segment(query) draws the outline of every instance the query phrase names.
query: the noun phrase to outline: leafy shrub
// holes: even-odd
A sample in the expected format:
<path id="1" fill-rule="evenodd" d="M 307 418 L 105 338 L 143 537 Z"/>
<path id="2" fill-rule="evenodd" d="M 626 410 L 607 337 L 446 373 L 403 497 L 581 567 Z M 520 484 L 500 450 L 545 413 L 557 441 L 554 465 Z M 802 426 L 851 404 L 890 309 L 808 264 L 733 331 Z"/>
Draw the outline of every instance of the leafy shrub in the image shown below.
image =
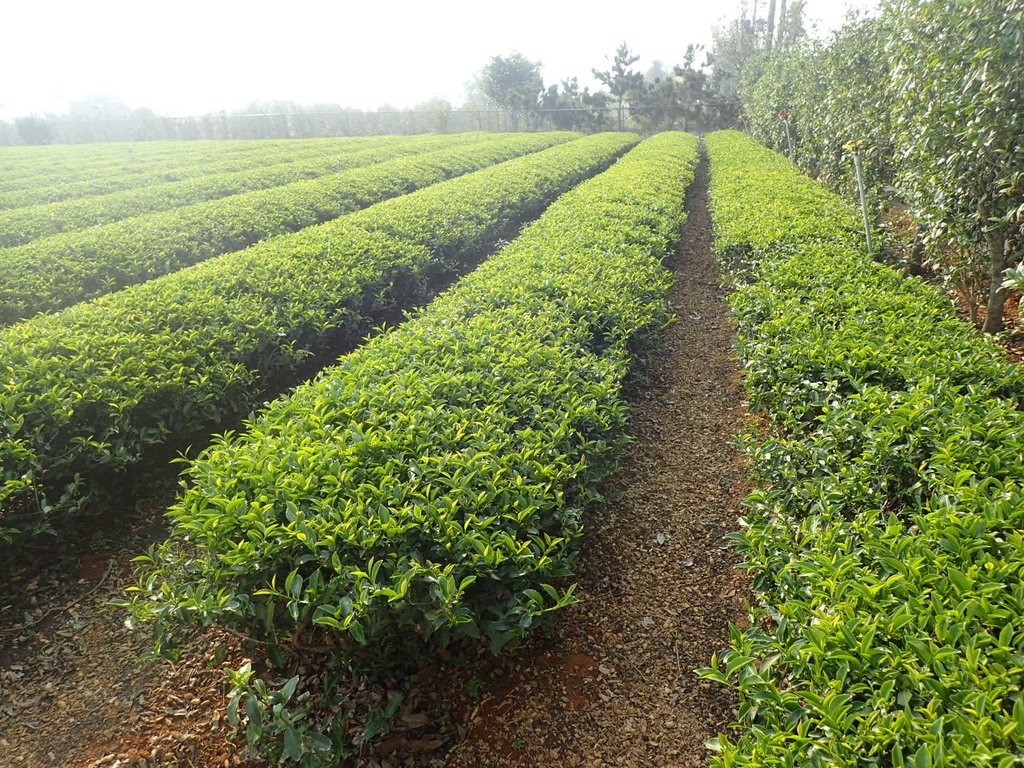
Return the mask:
<path id="1" fill-rule="evenodd" d="M 163 211 L 252 191 L 271 188 L 419 153 L 439 150 L 471 142 L 475 138 L 458 135 L 422 138 L 404 143 L 389 142 L 340 155 L 322 150 L 310 155 L 285 155 L 285 159 L 276 162 L 276 155 L 268 153 L 256 167 L 221 173 L 207 173 L 197 178 L 152 184 L 106 194 L 0 211 L 0 247 L 13 247 L 49 236 L 152 213 Z"/>
<path id="2" fill-rule="evenodd" d="M 173 537 L 146 557 L 134 608 L 137 616 L 156 622 L 158 637 L 179 622 L 222 622 L 240 627 L 286 652 L 326 646 L 340 661 L 377 670 L 460 640 L 487 639 L 495 652 L 524 635 L 543 615 L 572 602 L 572 588 L 559 581 L 571 573 L 580 537 L 580 509 L 610 470 L 625 439 L 622 382 L 638 345 L 648 343 L 669 317 L 666 299 L 670 276 L 660 260 L 682 232 L 684 195 L 696 167 L 696 139 L 685 134 L 664 134 L 644 142 L 606 172 L 565 195 L 512 243 L 403 326 L 369 343 L 251 420 L 243 434 L 223 436 L 191 464 L 186 491 L 171 512 Z"/>
<path id="3" fill-rule="evenodd" d="M 266 141 L 144 142 L 83 145 L 54 145 L 43 150 L 7 149 L 0 157 L 0 209 L 24 207 L 137 188 L 151 184 L 197 178 L 208 174 L 238 171 L 292 159 L 300 159 L 319 153 L 345 154 L 372 146 L 385 146 L 396 142 L 416 140 L 400 136 L 334 138 L 333 139 Z"/>
<path id="4" fill-rule="evenodd" d="M 715 226 L 726 249 L 746 245 L 757 267 L 742 276 L 732 300 L 740 326 L 740 349 L 752 404 L 768 412 L 773 428 L 752 450 L 758 488 L 748 499 L 749 514 L 736 541 L 754 575 L 756 598 L 750 630 L 733 632 L 732 648 L 703 673 L 739 690 L 739 737 L 715 739 L 718 766 L 866 765 L 883 766 L 1007 766 L 1019 764 L 1024 744 L 1024 436 L 1024 378 L 995 345 L 954 316 L 953 306 L 934 289 L 879 265 L 849 243 L 831 217 L 792 200 L 790 191 L 811 182 L 797 174 L 762 173 L 779 162 L 738 135 L 710 135 Z"/>
<path id="5" fill-rule="evenodd" d="M 860 220 L 848 204 L 809 178 L 799 173 L 786 158 L 753 142 L 738 131 L 721 131 L 708 138 L 708 148 L 712 157 L 726 155 L 733 159 L 728 165 L 719 163 L 714 170 L 710 196 L 716 252 L 727 258 L 731 252 L 815 241 L 857 243 L 862 240 Z M 757 167 L 757 178 L 751 176 L 751 167 Z"/>

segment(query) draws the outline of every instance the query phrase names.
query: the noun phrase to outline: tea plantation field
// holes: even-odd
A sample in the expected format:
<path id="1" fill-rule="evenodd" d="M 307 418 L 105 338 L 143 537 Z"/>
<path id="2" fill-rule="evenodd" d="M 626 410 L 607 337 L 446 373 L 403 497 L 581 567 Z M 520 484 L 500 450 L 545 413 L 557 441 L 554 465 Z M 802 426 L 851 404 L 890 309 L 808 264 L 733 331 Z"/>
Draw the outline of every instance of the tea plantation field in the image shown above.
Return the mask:
<path id="1" fill-rule="evenodd" d="M 730 540 L 752 579 L 749 620 L 698 674 L 739 697 L 732 731 L 706 736 L 716 766 L 1013 766 L 1024 762 L 1024 376 L 995 343 L 960 320 L 942 291 L 870 258 L 854 208 L 739 132 L 721 131 L 701 141 L 686 133 L 538 133 L 16 148 L 0 150 L 0 555 L 9 565 L 43 542 L 56 549 L 125 478 L 193 444 L 159 541 L 139 556 L 131 588 L 106 609 L 152 634 L 154 653 L 170 657 L 195 628 L 221 627 L 246 641 L 255 660 L 230 672 L 226 716 L 247 759 L 275 764 L 334 765 L 359 755 L 342 701 L 353 674 L 394 693 L 394 708 L 359 726 L 363 744 L 384 733 L 422 667 L 472 652 L 508 653 L 577 602 L 577 574 L 586 516 L 615 507 L 607 488 L 630 444 L 630 399 L 674 314 L 668 258 L 686 237 L 689 198 L 708 162 L 713 247 L 736 327 L 736 353 L 752 418 L 746 444 L 753 489 Z"/>

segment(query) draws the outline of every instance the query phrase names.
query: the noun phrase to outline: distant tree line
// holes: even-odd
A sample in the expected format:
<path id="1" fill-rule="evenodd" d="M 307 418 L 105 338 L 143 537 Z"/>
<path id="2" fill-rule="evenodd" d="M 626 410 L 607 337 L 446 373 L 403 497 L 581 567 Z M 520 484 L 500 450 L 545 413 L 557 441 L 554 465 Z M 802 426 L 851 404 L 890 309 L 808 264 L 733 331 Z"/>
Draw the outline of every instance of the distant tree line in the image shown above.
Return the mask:
<path id="1" fill-rule="evenodd" d="M 98 97 L 73 108 L 67 114 L 19 117 L 12 122 L 0 122 L 0 144 L 34 144 L 105 142 L 117 141 L 311 138 L 325 136 L 464 132 L 474 130 L 511 131 L 509 117 L 496 108 L 455 110 L 447 101 L 435 99 L 406 110 L 385 105 L 374 111 L 359 110 L 337 104 L 301 105 L 285 101 L 252 103 L 241 109 L 192 117 L 162 117 L 147 109 L 133 110 L 113 100 Z"/>
<path id="2" fill-rule="evenodd" d="M 252 103 L 239 110 L 188 117 L 163 117 L 148 109 L 133 109 L 111 97 L 96 97 L 72 104 L 67 114 L 31 115 L 0 123 L 0 144 L 35 144 L 178 139 L 254 139 L 402 133 L 567 129 L 588 132 L 607 130 L 634 130 L 646 133 L 672 128 L 702 131 L 734 124 L 738 111 L 731 95 L 719 95 L 705 63 L 696 63 L 701 49 L 691 45 L 685 50 L 681 64 L 668 66 L 656 61 L 645 73 L 632 68 L 640 57 L 624 42 L 612 55 L 606 69 L 592 69 L 593 77 L 604 87 L 594 90 L 580 85 L 577 76 L 546 86 L 541 75 L 541 63 L 528 60 L 519 53 L 495 56 L 471 78 L 463 105 L 457 107 L 442 99 L 433 99 L 406 110 L 384 105 L 375 111 L 357 110 L 335 103 L 304 105 L 286 101 Z"/>
<path id="3" fill-rule="evenodd" d="M 701 49 L 691 44 L 685 51 L 682 63 L 667 69 L 658 60 L 644 73 L 632 67 L 640 58 L 624 41 L 614 53 L 606 70 L 592 69 L 593 77 L 606 88 L 592 91 L 587 87 L 581 88 L 577 76 L 546 87 L 541 77 L 541 62 L 530 61 L 519 53 L 493 57 L 477 76 L 478 91 L 483 103 L 497 106 L 507 111 L 514 126 L 549 127 L 579 131 L 636 130 L 646 134 L 671 128 L 701 131 L 730 125 L 734 121 L 735 107 L 716 94 L 704 65 L 695 65 Z"/>

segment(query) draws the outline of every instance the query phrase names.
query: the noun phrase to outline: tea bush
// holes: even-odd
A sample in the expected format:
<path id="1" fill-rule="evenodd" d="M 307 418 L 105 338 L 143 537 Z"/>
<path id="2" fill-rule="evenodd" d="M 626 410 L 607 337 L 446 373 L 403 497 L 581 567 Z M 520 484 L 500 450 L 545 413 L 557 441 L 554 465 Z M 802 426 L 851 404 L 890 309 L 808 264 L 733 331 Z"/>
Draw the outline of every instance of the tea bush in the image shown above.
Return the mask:
<path id="1" fill-rule="evenodd" d="M 191 179 L 214 173 L 226 173 L 309 156 L 313 153 L 331 153 L 340 155 L 366 148 L 410 140 L 406 135 L 320 139 L 289 140 L 162 142 L 117 143 L 98 145 L 49 145 L 41 152 L 32 152 L 30 147 L 10 148 L 0 154 L 0 210 L 57 202 L 92 195 L 103 195 L 153 184 Z"/>
<path id="2" fill-rule="evenodd" d="M 390 141 L 341 154 L 324 150 L 309 150 L 300 154 L 294 152 L 266 153 L 259 165 L 241 170 L 205 173 L 196 178 L 159 183 L 103 194 L 0 211 L 0 246 L 8 248 L 53 235 L 248 192 L 275 187 L 424 152 L 434 151 L 477 141 L 474 135 L 416 137 L 406 142 Z M 0 250 L 0 262 L 6 258 L 6 254 Z"/>
<path id="3" fill-rule="evenodd" d="M 371 341 L 251 420 L 243 433 L 223 436 L 190 465 L 185 493 L 171 511 L 172 537 L 146 557 L 134 608 L 137 617 L 156 622 L 159 643 L 165 629 L 184 622 L 224 622 L 264 639 L 281 653 L 328 647 L 335 661 L 377 670 L 461 640 L 486 639 L 495 652 L 521 637 L 545 614 L 571 602 L 573 589 L 561 580 L 571 574 L 579 546 L 581 509 L 611 469 L 624 442 L 623 380 L 631 364 L 668 320 L 667 291 L 672 279 L 660 261 L 682 234 L 684 197 L 696 165 L 696 138 L 672 132 L 646 140 L 607 171 L 564 195 L 513 242 L 404 325 Z"/>

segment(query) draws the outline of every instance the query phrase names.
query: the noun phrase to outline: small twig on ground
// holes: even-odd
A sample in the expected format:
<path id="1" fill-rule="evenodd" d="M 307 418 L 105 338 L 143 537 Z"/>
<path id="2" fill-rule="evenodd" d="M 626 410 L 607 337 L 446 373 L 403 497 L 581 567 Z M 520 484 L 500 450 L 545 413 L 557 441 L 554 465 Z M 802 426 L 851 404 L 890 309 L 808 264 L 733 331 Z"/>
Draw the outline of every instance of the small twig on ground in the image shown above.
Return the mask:
<path id="1" fill-rule="evenodd" d="M 619 653 L 616 657 L 632 666 L 635 670 L 645 682 L 650 683 L 650 681 L 647 676 L 637 664 L 623 654 Z"/>

